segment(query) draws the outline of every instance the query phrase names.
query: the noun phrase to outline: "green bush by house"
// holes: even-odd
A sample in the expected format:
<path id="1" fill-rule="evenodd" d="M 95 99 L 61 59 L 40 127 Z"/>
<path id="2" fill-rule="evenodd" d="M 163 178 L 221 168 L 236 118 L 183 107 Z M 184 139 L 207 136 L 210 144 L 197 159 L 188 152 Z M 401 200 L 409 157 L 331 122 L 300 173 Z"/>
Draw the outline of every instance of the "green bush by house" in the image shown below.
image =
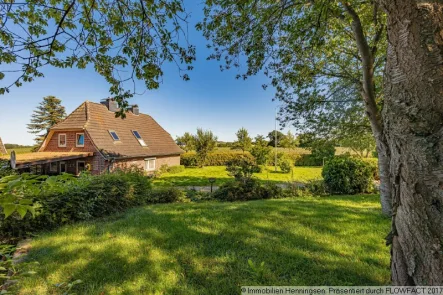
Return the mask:
<path id="1" fill-rule="evenodd" d="M 121 212 L 129 208 L 146 204 L 174 202 L 182 199 L 182 192 L 176 189 L 151 189 L 151 180 L 138 171 L 121 171 L 111 174 L 105 174 L 97 176 L 85 175 L 79 178 L 63 182 L 58 181 L 51 189 L 40 189 L 38 183 L 33 183 L 33 188 L 23 190 L 26 196 L 26 200 L 32 201 L 34 206 L 34 214 L 28 212 L 22 216 L 17 212 L 12 213 L 8 218 L 4 207 L 0 206 L 0 236 L 5 240 L 24 237 L 36 231 L 52 229 L 64 224 L 106 216 L 114 213 Z M 28 180 L 17 180 L 24 183 Z M 17 204 L 21 203 L 19 199 Z"/>

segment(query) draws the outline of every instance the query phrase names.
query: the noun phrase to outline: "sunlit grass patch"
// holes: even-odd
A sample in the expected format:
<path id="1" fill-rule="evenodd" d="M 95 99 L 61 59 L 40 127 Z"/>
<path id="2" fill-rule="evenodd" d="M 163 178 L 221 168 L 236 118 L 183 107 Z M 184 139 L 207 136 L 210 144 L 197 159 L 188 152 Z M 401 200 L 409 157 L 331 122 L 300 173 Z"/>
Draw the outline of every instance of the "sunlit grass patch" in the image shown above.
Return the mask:
<path id="1" fill-rule="evenodd" d="M 209 178 L 215 178 L 216 180 L 215 185 L 220 185 L 227 181 L 233 179 L 226 170 L 226 166 L 208 166 L 201 168 L 187 168 L 183 171 L 179 173 L 163 173 L 160 178 L 154 180 L 154 184 L 161 186 L 165 185 L 186 186 L 210 186 Z M 274 166 L 270 166 L 263 168 L 261 173 L 255 173 L 253 176 L 263 181 L 266 181 L 282 183 L 287 182 L 306 182 L 310 180 L 321 178 L 321 167 L 293 167 L 292 172 L 288 173 L 282 173 L 278 167 L 276 172 Z"/>
<path id="2" fill-rule="evenodd" d="M 117 219 L 77 224 L 63 227 L 55 232 L 44 234 L 34 240 L 28 259 L 40 262 L 36 275 L 25 279 L 20 284 L 20 294 L 61 294 L 55 284 L 79 279 L 83 282 L 73 288 L 77 294 L 238 294 L 240 285 L 383 285 L 389 283 L 389 250 L 384 244 L 384 237 L 389 229 L 389 221 L 381 216 L 377 195 L 316 198 L 284 199 L 229 203 L 216 202 L 154 205 L 131 210 Z M 259 272 L 251 270 L 248 259 L 256 266 L 264 262 L 263 270 Z"/>

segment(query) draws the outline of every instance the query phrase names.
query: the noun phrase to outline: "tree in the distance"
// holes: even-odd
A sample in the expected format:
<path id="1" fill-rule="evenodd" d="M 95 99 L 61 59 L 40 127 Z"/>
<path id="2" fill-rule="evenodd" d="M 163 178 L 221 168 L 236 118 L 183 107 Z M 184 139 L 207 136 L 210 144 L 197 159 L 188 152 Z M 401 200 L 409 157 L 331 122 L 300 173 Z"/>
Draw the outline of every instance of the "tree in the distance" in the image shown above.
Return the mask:
<path id="1" fill-rule="evenodd" d="M 26 125 L 29 130 L 28 133 L 36 134 L 35 141 L 38 146 L 40 146 L 47 134 L 50 128 L 64 119 L 66 116 L 65 108 L 61 104 L 61 100 L 54 96 L 47 96 L 43 98 L 43 100 L 34 111 L 31 117 L 31 123 Z"/>
<path id="2" fill-rule="evenodd" d="M 238 140 L 233 143 L 232 149 L 238 149 L 242 150 L 243 153 L 250 150 L 252 146 L 252 140 L 248 132 L 245 128 L 241 127 L 236 133 L 237 139 Z"/>
<path id="3" fill-rule="evenodd" d="M 177 136 L 176 141 L 177 145 L 181 146 L 179 147 L 181 148 L 187 152 L 194 150 L 194 136 L 188 132 L 186 132 L 181 136 Z"/>
<path id="4" fill-rule="evenodd" d="M 268 141 L 262 135 L 258 135 L 255 137 L 255 141 L 253 146 L 250 151 L 251 153 L 254 157 L 255 158 L 258 165 L 266 165 L 269 159 L 270 155 L 272 151 L 271 147 L 268 145 Z"/>
<path id="5" fill-rule="evenodd" d="M 299 144 L 297 139 L 291 131 L 289 130 L 285 136 L 284 136 L 280 142 L 280 146 L 287 149 L 291 150 L 296 148 Z"/>
<path id="6" fill-rule="evenodd" d="M 277 140 L 277 146 L 281 146 L 281 141 L 284 140 L 285 136 L 286 136 L 285 134 L 278 130 L 276 132 L 275 130 L 268 133 L 269 143 L 270 146 L 275 147 L 275 143 Z"/>
<path id="7" fill-rule="evenodd" d="M 197 131 L 196 135 L 194 135 L 194 144 L 197 155 L 197 159 L 199 167 L 203 167 L 205 164 L 207 157 L 209 153 L 214 151 L 216 147 L 217 139 L 217 138 L 211 131 L 198 128 Z"/>

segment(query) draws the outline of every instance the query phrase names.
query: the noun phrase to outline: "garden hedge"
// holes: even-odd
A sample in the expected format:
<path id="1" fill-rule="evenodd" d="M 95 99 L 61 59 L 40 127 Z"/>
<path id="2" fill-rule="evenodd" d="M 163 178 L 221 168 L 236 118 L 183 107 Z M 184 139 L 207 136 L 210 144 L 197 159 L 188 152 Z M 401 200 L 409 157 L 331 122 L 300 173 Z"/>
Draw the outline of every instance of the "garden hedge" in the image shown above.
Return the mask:
<path id="1" fill-rule="evenodd" d="M 253 161 L 254 157 L 248 152 L 243 153 L 239 152 L 215 152 L 208 154 L 207 158 L 204 164 L 206 166 L 226 166 L 230 161 L 245 158 L 247 158 Z M 192 152 L 186 153 L 181 155 L 181 165 L 189 167 L 193 167 L 198 166 L 196 153 Z"/>

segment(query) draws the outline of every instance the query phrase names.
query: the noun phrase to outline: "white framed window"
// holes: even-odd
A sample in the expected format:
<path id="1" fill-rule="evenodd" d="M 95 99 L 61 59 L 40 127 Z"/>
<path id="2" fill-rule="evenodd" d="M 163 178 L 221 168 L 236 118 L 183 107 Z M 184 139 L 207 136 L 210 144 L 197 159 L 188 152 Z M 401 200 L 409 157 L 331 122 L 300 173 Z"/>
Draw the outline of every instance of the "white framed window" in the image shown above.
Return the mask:
<path id="1" fill-rule="evenodd" d="M 143 139 L 140 134 L 137 130 L 132 130 L 133 135 L 134 135 L 139 142 L 141 146 L 146 147 L 147 147 L 147 145 Z"/>
<path id="2" fill-rule="evenodd" d="M 59 163 L 60 169 L 60 173 L 66 173 L 67 171 L 67 167 L 66 162 L 62 161 Z"/>
<path id="3" fill-rule="evenodd" d="M 154 171 L 156 166 L 156 158 L 148 158 L 146 159 L 145 160 L 145 170 L 148 171 Z"/>
<path id="4" fill-rule="evenodd" d="M 115 132 L 117 131 L 112 130 L 108 130 L 110 134 L 114 141 L 120 141 L 120 139 L 117 133 Z"/>
<path id="5" fill-rule="evenodd" d="M 80 174 L 81 172 L 86 170 L 86 165 L 85 161 L 77 161 L 76 164 L 76 174 Z"/>
<path id="6" fill-rule="evenodd" d="M 67 146 L 66 135 L 67 134 L 58 134 L 58 147 L 65 147 Z"/>
<path id="7" fill-rule="evenodd" d="M 57 162 L 50 162 L 50 172 L 57 172 L 58 170 L 58 166 Z"/>
<path id="8" fill-rule="evenodd" d="M 76 133 L 76 147 L 84 147 L 85 137 L 84 133 Z"/>

